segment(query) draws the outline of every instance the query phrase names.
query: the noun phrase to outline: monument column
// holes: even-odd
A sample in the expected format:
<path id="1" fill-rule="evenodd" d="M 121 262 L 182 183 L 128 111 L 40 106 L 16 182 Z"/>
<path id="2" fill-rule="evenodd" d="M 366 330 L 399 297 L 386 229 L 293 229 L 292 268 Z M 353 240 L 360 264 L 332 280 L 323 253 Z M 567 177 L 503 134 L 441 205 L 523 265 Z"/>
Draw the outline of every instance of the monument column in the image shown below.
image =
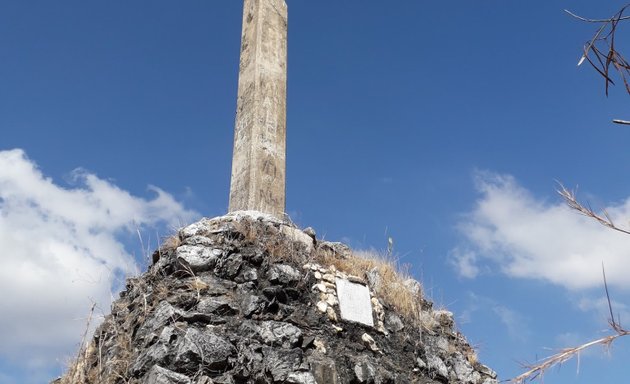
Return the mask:
<path id="1" fill-rule="evenodd" d="M 285 210 L 285 187 L 286 115 L 287 41 L 287 6 L 284 0 L 244 0 L 244 4 L 237 105 L 229 204 L 229 211 L 246 210 L 256 210 L 282 218 Z"/>

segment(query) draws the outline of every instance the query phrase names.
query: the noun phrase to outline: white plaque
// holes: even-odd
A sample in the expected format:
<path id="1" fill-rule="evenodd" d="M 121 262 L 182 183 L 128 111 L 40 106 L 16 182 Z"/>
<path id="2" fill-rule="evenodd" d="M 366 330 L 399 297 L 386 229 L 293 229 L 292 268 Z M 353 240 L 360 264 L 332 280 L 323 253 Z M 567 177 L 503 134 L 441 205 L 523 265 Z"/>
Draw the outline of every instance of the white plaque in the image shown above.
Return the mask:
<path id="1" fill-rule="evenodd" d="M 354 283 L 344 279 L 336 278 L 336 287 L 340 310 L 342 319 L 360 323 L 370 326 L 374 326 L 373 319 L 373 314 L 370 295 L 368 287 L 362 284 Z"/>

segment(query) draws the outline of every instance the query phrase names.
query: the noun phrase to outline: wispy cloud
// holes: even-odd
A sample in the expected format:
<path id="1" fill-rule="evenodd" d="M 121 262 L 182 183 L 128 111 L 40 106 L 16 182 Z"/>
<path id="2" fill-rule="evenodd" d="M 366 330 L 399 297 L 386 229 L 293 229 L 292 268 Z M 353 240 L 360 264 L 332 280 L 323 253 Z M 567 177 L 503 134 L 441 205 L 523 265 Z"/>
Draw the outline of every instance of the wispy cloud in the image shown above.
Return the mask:
<path id="1" fill-rule="evenodd" d="M 477 255 L 474 251 L 458 248 L 454 248 L 449 255 L 449 262 L 458 272 L 461 277 L 470 278 L 476 278 L 480 273 L 480 268 L 477 259 Z"/>
<path id="2" fill-rule="evenodd" d="M 199 215 L 186 209 L 167 193 L 156 187 L 149 187 L 154 196 L 148 200 L 135 196 L 83 169 L 73 172 L 73 185 L 69 187 L 60 186 L 44 175 L 22 150 L 0 151 L 0 260 L 3 264 L 0 273 L 0 341 L 0 359 L 7 361 L 19 361 L 26 367 L 50 367 L 57 357 L 73 349 L 78 340 L 92 301 L 108 311 L 112 290 L 122 277 L 136 273 L 138 268 L 134 258 L 120 239 L 140 227 L 162 224 L 174 225 L 192 220 Z"/>
<path id="3" fill-rule="evenodd" d="M 611 306 L 612 308 L 612 312 L 615 317 L 615 320 L 619 322 L 622 326 L 626 326 L 630 321 L 630 308 L 627 303 L 616 300 L 613 298 L 610 299 L 610 307 L 609 305 L 608 298 L 604 295 L 593 297 L 585 296 L 581 297 L 577 300 L 576 305 L 581 311 L 592 313 L 597 321 L 603 325 L 607 325 L 610 318 Z M 624 299 L 628 295 L 623 295 Z"/>
<path id="4" fill-rule="evenodd" d="M 530 332 L 528 330 L 525 319 L 517 312 L 507 307 L 499 305 L 494 305 L 492 308 L 493 313 L 498 317 L 501 322 L 506 328 L 510 337 L 517 340 L 523 341 L 527 340 Z"/>
<path id="5" fill-rule="evenodd" d="M 498 321 L 504 326 L 511 339 L 522 342 L 527 340 L 531 335 L 531 331 L 528 325 L 527 319 L 521 314 L 515 310 L 504 305 L 491 298 L 482 296 L 469 292 L 466 299 L 466 307 L 462 312 L 458 320 L 463 324 L 472 322 L 477 312 L 489 313 L 493 314 Z"/>
<path id="6" fill-rule="evenodd" d="M 465 241 L 455 248 L 450 255 L 451 263 L 462 277 L 474 278 L 483 270 L 491 268 L 512 277 L 544 280 L 571 289 L 584 289 L 602 285 L 601 264 L 606 266 L 608 284 L 630 289 L 628 256 L 630 252 L 630 237 L 610 230 L 570 210 L 559 198 L 551 203 L 535 197 L 527 190 L 519 185 L 513 177 L 486 172 L 476 174 L 476 186 L 480 196 L 471 212 L 464 215 L 458 224 Z M 620 221 L 630 219 L 630 198 L 620 203 L 604 207 L 613 219 Z"/>

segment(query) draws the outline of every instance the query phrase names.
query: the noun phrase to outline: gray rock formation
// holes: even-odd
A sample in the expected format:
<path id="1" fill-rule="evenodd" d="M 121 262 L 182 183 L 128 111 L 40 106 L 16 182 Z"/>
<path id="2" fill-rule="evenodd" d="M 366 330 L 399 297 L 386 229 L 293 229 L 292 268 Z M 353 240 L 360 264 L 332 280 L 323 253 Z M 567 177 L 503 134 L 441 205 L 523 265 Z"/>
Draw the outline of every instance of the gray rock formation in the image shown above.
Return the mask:
<path id="1" fill-rule="evenodd" d="M 112 306 L 112 312 L 95 332 L 92 341 L 66 375 L 54 383 L 211 384 L 259 384 L 272 383 L 307 384 L 386 384 L 423 383 L 497 384 L 496 373 L 476 360 L 476 355 L 463 336 L 454 330 L 452 314 L 447 311 L 433 311 L 431 303 L 422 298 L 420 284 L 379 273 L 379 263 L 357 259 L 348 248 L 339 244 L 317 241 L 314 236 L 271 217 L 254 212 L 236 212 L 226 216 L 204 220 L 182 229 L 168 245 L 155 252 L 150 270 L 142 276 L 128 280 L 126 288 Z M 368 286 L 374 326 L 345 320 L 340 312 L 336 283 L 340 279 Z"/>

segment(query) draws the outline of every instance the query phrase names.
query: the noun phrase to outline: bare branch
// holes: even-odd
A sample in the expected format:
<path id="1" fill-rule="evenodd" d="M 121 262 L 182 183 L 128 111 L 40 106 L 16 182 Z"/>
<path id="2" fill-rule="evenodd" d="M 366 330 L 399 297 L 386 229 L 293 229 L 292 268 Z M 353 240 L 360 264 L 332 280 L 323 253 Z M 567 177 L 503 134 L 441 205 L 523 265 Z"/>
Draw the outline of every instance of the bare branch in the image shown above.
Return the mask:
<path id="1" fill-rule="evenodd" d="M 609 214 L 605 210 L 600 214 L 596 213 L 592 208 L 583 205 L 577 200 L 575 192 L 569 190 L 563 185 L 559 183 L 559 188 L 557 191 L 571 209 L 573 209 L 585 216 L 592 218 L 601 224 L 609 228 L 626 234 L 630 234 L 630 229 L 625 229 L 620 227 L 615 224 Z"/>
<path id="2" fill-rule="evenodd" d="M 579 20 L 585 22 L 601 24 L 591 39 L 586 42 L 583 50 L 583 54 L 578 62 L 578 67 L 586 61 L 605 79 L 605 94 L 608 95 L 609 86 L 614 83 L 610 75 L 611 68 L 615 71 L 622 80 L 628 93 L 630 94 L 630 83 L 627 78 L 630 77 L 630 66 L 628 62 L 620 52 L 616 49 L 615 42 L 616 33 L 620 22 L 630 19 L 630 16 L 624 16 L 624 12 L 630 7 L 630 3 L 624 6 L 616 13 L 611 17 L 607 19 L 591 19 L 576 15 L 575 13 L 565 10 L 566 13 Z"/>
<path id="3" fill-rule="evenodd" d="M 616 333 L 605 337 L 588 342 L 576 347 L 566 348 L 563 349 L 559 352 L 544 359 L 534 364 L 525 366 L 528 370 L 522 374 L 514 378 L 508 381 L 515 384 L 521 384 L 535 379 L 542 376 L 547 370 L 555 366 L 560 365 L 569 360 L 578 356 L 584 350 L 596 345 L 608 346 L 618 338 L 629 335 L 630 331 L 620 329 L 619 331 L 615 330 Z"/>
<path id="4" fill-rule="evenodd" d="M 590 19 L 579 16 L 566 9 L 564 11 L 573 17 L 585 22 L 596 23 L 607 23 L 611 21 L 611 19 Z M 621 18 L 618 20 L 623 20 L 630 19 L 630 16 L 625 16 Z M 628 6 L 627 4 L 626 7 Z"/>
<path id="5" fill-rule="evenodd" d="M 531 381 L 542 376 L 550 368 L 560 365 L 574 357 L 578 359 L 578 367 L 579 365 L 579 358 L 582 351 L 596 345 L 601 345 L 608 348 L 616 339 L 625 336 L 630 335 L 630 331 L 624 329 L 619 322 L 614 319 L 612 304 L 610 297 L 604 267 L 602 264 L 602 270 L 605 290 L 609 308 L 610 317 L 608 321 L 611 328 L 614 334 L 585 343 L 576 347 L 564 348 L 557 353 L 530 365 L 523 365 L 528 370 L 520 375 L 508 381 L 515 384 L 521 384 L 527 381 Z"/>

